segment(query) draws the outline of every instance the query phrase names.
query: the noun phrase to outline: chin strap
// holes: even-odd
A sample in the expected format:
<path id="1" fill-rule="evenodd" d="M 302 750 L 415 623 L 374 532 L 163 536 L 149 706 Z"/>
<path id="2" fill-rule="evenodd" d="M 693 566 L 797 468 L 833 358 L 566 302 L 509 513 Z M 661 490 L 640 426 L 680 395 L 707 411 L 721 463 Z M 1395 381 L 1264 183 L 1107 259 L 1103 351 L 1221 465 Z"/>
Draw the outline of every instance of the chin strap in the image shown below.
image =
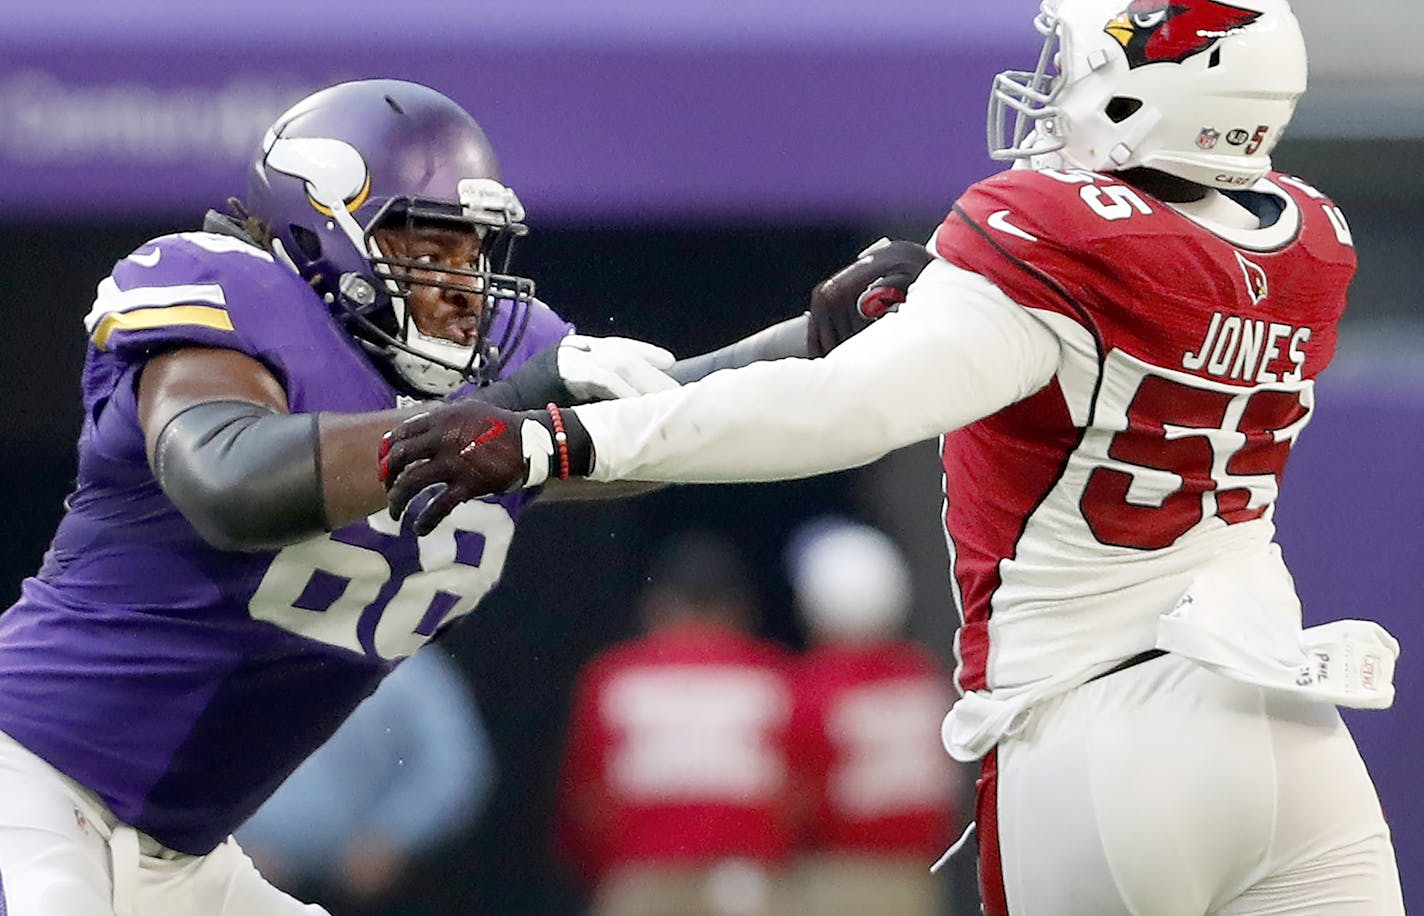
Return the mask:
<path id="1" fill-rule="evenodd" d="M 433 362 L 426 358 L 399 349 L 386 351 L 392 367 L 404 383 L 424 395 L 431 397 L 443 397 L 454 393 L 469 380 L 464 373 Z"/>

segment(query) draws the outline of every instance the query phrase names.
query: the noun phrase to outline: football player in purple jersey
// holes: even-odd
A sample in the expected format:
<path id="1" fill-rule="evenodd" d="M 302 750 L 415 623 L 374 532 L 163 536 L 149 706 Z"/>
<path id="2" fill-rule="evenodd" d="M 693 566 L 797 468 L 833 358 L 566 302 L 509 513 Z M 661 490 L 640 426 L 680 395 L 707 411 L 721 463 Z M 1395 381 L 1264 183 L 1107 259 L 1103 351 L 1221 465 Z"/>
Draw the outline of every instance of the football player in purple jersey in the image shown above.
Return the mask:
<path id="1" fill-rule="evenodd" d="M 0 908 L 7 916 L 250 916 L 314 911 L 264 882 L 229 835 L 400 661 L 472 610 L 498 579 L 518 518 L 535 491 L 464 503 L 417 539 L 412 521 L 391 520 L 374 462 L 384 433 L 430 400 L 472 398 L 518 410 L 657 391 L 733 362 L 776 355 L 788 335 L 760 336 L 676 366 L 667 351 L 635 340 L 585 337 L 535 297 L 534 282 L 510 272 L 510 247 L 526 231 L 523 206 L 501 177 L 487 137 L 467 112 L 429 87 L 374 79 L 340 84 L 301 100 L 268 130 L 251 165 L 246 199 L 208 217 L 203 231 L 167 235 L 140 246 L 103 280 L 89 316 L 77 485 L 41 568 L 0 621 Z M 828 319 L 831 297 L 820 289 L 812 301 L 816 321 L 793 323 L 792 352 L 824 345 L 846 322 Z M 879 267 L 871 258 L 858 268 L 869 282 Z"/>

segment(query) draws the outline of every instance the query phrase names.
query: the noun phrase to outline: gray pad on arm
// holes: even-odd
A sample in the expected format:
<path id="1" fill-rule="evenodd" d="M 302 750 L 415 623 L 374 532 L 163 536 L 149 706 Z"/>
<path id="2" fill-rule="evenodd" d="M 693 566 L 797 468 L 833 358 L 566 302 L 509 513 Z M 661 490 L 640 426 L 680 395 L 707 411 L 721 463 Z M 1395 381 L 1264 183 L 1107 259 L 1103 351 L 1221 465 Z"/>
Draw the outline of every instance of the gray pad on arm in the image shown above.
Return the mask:
<path id="1" fill-rule="evenodd" d="M 266 406 L 244 401 L 212 401 L 189 407 L 170 420 L 158 437 L 153 464 L 155 476 L 162 489 L 206 541 L 219 549 L 249 551 L 275 549 L 327 531 L 319 463 L 318 423 L 316 414 L 281 414 Z"/>
<path id="2" fill-rule="evenodd" d="M 755 362 L 793 357 L 805 358 L 809 355 L 806 344 L 809 315 L 803 314 L 771 326 L 717 350 L 680 360 L 668 370 L 668 374 L 681 384 L 688 384 L 722 369 L 743 367 Z"/>

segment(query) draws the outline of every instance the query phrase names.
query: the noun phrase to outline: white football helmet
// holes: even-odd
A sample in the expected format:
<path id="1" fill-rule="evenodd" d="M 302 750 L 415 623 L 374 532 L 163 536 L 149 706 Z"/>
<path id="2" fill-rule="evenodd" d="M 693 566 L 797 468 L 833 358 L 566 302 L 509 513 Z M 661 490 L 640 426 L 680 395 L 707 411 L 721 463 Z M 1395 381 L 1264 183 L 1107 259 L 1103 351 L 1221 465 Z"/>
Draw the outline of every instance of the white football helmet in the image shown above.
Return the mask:
<path id="1" fill-rule="evenodd" d="M 1034 166 L 1065 166 L 1103 172 L 1146 166 L 1213 188 L 1247 188 L 1271 169 L 1270 158 L 1307 85 L 1307 56 L 1301 31 L 1287 0 L 1048 0 L 1044 0 L 1034 25 L 1046 39 L 1036 70 L 1002 72 L 994 82 L 989 111 L 989 154 L 998 160 L 1027 160 Z"/>

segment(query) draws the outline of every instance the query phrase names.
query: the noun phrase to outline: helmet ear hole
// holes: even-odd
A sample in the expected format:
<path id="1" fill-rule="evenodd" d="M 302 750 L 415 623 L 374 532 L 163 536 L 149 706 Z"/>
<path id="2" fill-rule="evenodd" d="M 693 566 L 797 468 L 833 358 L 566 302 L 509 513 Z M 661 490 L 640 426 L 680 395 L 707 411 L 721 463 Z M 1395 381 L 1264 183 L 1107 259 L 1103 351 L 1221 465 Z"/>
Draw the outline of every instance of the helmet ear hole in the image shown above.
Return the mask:
<path id="1" fill-rule="evenodd" d="M 309 262 L 314 262 L 320 259 L 322 254 L 322 246 L 319 236 L 314 232 L 300 225 L 291 224 L 289 228 L 295 243 L 302 254 Z"/>
<path id="2" fill-rule="evenodd" d="M 1119 96 L 1110 100 L 1105 108 L 1105 114 L 1113 123 L 1121 123 L 1137 113 L 1143 106 L 1143 100 Z"/>

